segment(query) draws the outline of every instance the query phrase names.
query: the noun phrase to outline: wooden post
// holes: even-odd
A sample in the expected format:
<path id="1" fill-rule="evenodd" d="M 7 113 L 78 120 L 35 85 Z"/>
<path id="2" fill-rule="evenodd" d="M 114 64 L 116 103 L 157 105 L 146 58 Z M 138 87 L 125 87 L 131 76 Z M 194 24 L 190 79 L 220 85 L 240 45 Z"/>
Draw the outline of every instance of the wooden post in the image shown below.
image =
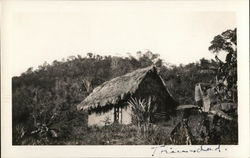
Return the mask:
<path id="1" fill-rule="evenodd" d="M 119 107 L 114 107 L 114 123 L 119 123 Z"/>
<path id="2" fill-rule="evenodd" d="M 120 119 L 121 118 L 120 122 L 122 125 L 122 118 L 123 120 L 122 115 L 122 108 L 120 108 L 120 114 L 121 112 L 120 117 L 121 115 Z"/>

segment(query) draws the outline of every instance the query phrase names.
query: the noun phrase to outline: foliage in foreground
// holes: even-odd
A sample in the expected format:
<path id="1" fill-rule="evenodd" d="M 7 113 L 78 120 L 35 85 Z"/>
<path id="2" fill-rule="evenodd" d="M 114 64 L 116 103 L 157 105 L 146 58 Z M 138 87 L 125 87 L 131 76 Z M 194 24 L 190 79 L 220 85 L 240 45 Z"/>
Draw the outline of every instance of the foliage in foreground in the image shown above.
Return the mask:
<path id="1" fill-rule="evenodd" d="M 177 136 L 175 133 L 175 139 L 172 141 L 170 136 L 174 126 L 172 123 L 168 124 L 161 124 L 149 126 L 147 131 L 142 132 L 138 126 L 130 125 L 111 124 L 103 127 L 99 127 L 95 126 L 86 128 L 84 127 L 75 127 L 74 131 L 77 132 L 73 135 L 71 135 L 67 138 L 50 138 L 46 140 L 37 139 L 37 137 L 24 137 L 21 139 L 19 139 L 19 144 L 26 145 L 163 145 L 161 144 L 170 145 L 177 144 L 181 145 L 185 145 L 186 136 L 183 130 L 182 123 L 180 122 L 176 129 L 177 129 Z M 238 141 L 237 136 L 237 123 L 228 121 L 220 122 L 220 125 L 213 127 L 210 131 L 207 136 L 204 134 L 205 130 L 201 118 L 194 117 L 190 119 L 189 126 L 190 130 L 192 134 L 192 144 L 237 144 Z M 211 137 L 207 139 L 206 137 Z"/>
<path id="2" fill-rule="evenodd" d="M 138 127 L 133 125 L 129 125 L 111 124 L 111 125 L 100 127 L 95 126 L 86 128 L 77 128 L 78 134 L 76 135 L 72 135 L 68 138 L 56 138 L 42 141 L 37 139 L 36 137 L 25 137 L 19 140 L 19 144 L 26 145 L 152 145 L 167 144 L 171 144 L 169 137 L 169 135 L 172 129 L 171 127 L 166 127 L 157 125 L 153 125 L 148 128 L 147 132 L 142 133 Z"/>

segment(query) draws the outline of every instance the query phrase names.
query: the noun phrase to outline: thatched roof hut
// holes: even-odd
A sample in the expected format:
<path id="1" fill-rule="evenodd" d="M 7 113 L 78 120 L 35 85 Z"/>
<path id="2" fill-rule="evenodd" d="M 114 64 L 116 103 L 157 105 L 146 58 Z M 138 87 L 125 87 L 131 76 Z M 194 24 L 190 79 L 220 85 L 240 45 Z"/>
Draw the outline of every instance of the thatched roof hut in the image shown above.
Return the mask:
<path id="1" fill-rule="evenodd" d="M 155 67 L 151 66 L 149 67 L 143 68 L 124 75 L 110 80 L 105 82 L 101 85 L 95 88 L 91 94 L 83 101 L 77 106 L 77 110 L 86 110 L 90 112 L 106 112 L 112 109 L 112 108 L 126 106 L 125 104 L 131 97 L 142 98 L 146 98 L 150 96 L 155 95 L 160 103 L 161 102 L 162 106 L 166 106 L 161 111 L 165 112 L 165 109 L 172 110 L 176 107 L 177 103 L 172 97 L 165 86 L 165 84 L 161 77 L 159 76 Z"/>
<path id="2" fill-rule="evenodd" d="M 109 81 L 104 82 L 103 84 L 95 88 L 91 94 L 82 102 L 77 106 L 78 111 L 79 110 L 88 110 L 105 107 L 105 106 L 110 105 L 116 105 L 120 101 L 128 97 L 129 96 L 133 95 L 138 88 L 140 84 L 145 77 L 148 73 L 157 73 L 157 71 L 155 67 L 151 66 L 149 67 L 143 68 L 113 79 Z M 160 76 L 159 76 L 161 80 L 162 83 L 166 89 L 166 91 L 170 94 L 166 87 L 164 82 Z"/>

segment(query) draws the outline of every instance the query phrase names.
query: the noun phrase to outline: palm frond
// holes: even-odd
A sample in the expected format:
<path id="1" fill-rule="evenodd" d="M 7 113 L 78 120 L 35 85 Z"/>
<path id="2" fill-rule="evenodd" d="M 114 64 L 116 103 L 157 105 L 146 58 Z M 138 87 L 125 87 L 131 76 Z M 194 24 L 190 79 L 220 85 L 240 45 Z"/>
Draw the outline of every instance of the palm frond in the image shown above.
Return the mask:
<path id="1" fill-rule="evenodd" d="M 190 109 L 197 109 L 201 108 L 195 105 L 181 105 L 177 107 L 176 110 Z"/>
<path id="2" fill-rule="evenodd" d="M 132 108 L 133 114 L 137 120 L 137 121 L 142 122 L 149 121 L 151 117 L 152 117 L 156 110 L 156 106 L 154 106 L 152 102 L 152 98 L 150 96 L 148 99 L 144 98 L 143 99 L 139 98 L 140 99 L 136 98 L 131 98 L 128 102 L 128 103 Z"/>
<path id="3" fill-rule="evenodd" d="M 219 117 L 223 118 L 227 120 L 233 120 L 233 118 L 224 112 L 218 109 L 214 109 L 216 110 L 211 110 L 207 112 L 207 113 L 218 116 Z M 176 110 L 180 110 L 191 109 L 201 109 L 201 108 L 195 105 L 181 105 L 177 107 Z M 202 112 L 204 112 L 203 110 Z"/>
<path id="4" fill-rule="evenodd" d="M 229 121 L 233 120 L 233 118 L 227 114 L 222 111 L 217 109 L 218 110 L 213 110 L 209 111 L 209 113 L 220 117 L 226 119 L 227 120 L 231 120 Z"/>

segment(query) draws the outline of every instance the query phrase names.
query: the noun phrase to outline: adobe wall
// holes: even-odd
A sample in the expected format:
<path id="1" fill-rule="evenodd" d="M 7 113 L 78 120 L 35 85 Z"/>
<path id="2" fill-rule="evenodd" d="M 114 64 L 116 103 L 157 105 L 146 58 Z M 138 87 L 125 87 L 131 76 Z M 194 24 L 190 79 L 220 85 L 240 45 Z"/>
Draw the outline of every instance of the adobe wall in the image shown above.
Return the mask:
<path id="1" fill-rule="evenodd" d="M 104 126 L 105 124 L 105 119 L 106 121 L 108 117 L 111 123 L 115 122 L 114 121 L 114 108 L 111 109 L 111 110 L 105 113 L 98 114 L 96 113 L 92 113 L 88 115 L 88 126 L 94 126 L 92 125 L 100 126 Z M 120 109 L 119 118 L 119 123 L 124 124 L 130 124 L 132 121 L 132 119 L 131 115 L 132 111 L 130 107 L 127 106 L 122 109 Z"/>
<path id="2" fill-rule="evenodd" d="M 119 122 L 122 124 L 130 124 L 132 121 L 132 111 L 131 107 L 127 106 L 128 107 L 124 107 L 121 111 L 120 116 L 121 116 Z"/>
<path id="3" fill-rule="evenodd" d="M 92 125 L 100 126 L 104 126 L 105 124 L 105 119 L 106 121 L 108 117 L 113 124 L 114 120 L 114 111 L 113 109 L 105 113 L 92 113 L 88 115 L 88 126 L 94 126 Z"/>

